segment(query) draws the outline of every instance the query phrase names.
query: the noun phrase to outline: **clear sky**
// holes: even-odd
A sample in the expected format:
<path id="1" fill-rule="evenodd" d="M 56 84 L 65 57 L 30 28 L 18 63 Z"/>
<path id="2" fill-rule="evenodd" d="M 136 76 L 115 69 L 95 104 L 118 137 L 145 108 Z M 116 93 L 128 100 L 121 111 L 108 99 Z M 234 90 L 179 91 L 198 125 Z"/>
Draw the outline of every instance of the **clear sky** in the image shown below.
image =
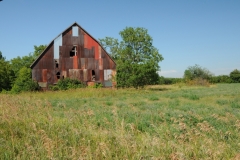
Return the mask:
<path id="1" fill-rule="evenodd" d="M 209 70 L 216 75 L 226 74 L 227 76 L 233 69 L 240 69 L 240 0 L 142 0 L 121 0 L 117 1 L 111 0 L 17 0 L 4 0 L 0 2 L 0 50 L 7 59 L 9 60 L 18 56 L 24 56 L 34 51 L 34 45 L 49 44 L 58 35 L 68 27 L 75 22 L 79 24 L 93 36 L 97 39 L 108 36 L 120 39 L 119 32 L 126 27 L 142 27 L 146 28 L 153 39 L 153 45 L 157 48 L 164 58 L 160 64 L 161 70 L 160 75 L 167 77 L 182 77 L 185 69 L 189 66 L 197 64 Z"/>

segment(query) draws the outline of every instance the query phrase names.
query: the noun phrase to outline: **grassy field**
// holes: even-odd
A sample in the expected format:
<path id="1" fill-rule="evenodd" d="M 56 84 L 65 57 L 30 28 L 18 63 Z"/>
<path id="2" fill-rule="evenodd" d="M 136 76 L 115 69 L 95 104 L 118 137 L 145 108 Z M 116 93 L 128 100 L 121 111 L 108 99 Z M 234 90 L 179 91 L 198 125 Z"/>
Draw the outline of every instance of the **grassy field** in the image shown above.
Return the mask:
<path id="1" fill-rule="evenodd" d="M 207 87 L 192 87 L 175 85 L 167 86 L 150 86 L 142 90 L 128 89 L 93 89 L 89 88 L 66 91 L 34 93 L 25 93 L 17 95 L 12 95 L 0 94 L 0 159 L 93 159 L 170 159 L 174 160 L 179 159 L 240 159 L 240 84 L 220 84 Z"/>

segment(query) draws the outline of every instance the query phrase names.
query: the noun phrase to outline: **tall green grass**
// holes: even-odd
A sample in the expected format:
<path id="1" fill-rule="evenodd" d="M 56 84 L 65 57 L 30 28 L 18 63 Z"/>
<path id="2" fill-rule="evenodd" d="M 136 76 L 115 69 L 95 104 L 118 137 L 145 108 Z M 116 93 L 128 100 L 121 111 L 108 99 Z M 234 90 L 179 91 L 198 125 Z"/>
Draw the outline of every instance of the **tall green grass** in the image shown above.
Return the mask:
<path id="1" fill-rule="evenodd" d="M 240 84 L 221 84 L 209 87 L 165 86 L 150 86 L 144 89 L 139 90 L 131 89 L 97 89 L 89 88 L 64 91 L 32 93 L 24 93 L 17 95 L 12 95 L 0 94 L 0 159 L 238 159 L 240 156 L 239 146 L 240 148 Z"/>

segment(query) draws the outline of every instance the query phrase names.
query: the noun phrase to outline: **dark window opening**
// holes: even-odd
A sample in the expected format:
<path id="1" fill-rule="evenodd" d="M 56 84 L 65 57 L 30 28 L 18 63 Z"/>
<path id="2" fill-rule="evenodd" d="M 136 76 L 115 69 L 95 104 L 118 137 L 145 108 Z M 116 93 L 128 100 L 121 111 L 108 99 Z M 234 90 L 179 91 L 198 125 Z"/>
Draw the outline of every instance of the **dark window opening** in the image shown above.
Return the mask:
<path id="1" fill-rule="evenodd" d="M 56 76 L 57 74 L 57 79 L 60 79 L 60 72 L 57 72 Z"/>
<path id="2" fill-rule="evenodd" d="M 58 68 L 59 64 L 58 65 L 58 61 L 55 60 L 55 67 Z"/>
<path id="3" fill-rule="evenodd" d="M 70 57 L 76 56 L 77 54 L 77 46 L 73 46 L 72 50 L 70 52 Z"/>
<path id="4" fill-rule="evenodd" d="M 92 70 L 92 81 L 95 81 L 95 72 L 96 71 Z"/>

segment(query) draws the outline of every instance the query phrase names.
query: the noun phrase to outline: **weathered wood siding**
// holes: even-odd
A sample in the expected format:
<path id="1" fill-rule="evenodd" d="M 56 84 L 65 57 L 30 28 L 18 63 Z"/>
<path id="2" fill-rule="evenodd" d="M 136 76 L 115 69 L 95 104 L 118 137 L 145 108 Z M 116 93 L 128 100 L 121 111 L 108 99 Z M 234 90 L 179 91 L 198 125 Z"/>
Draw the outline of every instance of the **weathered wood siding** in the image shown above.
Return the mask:
<path id="1" fill-rule="evenodd" d="M 86 83 L 89 82 L 95 82 L 105 84 L 111 83 L 111 75 L 115 74 L 116 68 L 116 64 L 97 41 L 77 24 L 75 23 L 67 29 L 58 37 L 55 39 L 59 38 L 61 45 L 59 45 L 58 54 L 54 49 L 54 39 L 47 48 L 33 64 L 32 66 L 32 76 L 34 80 L 38 81 L 41 86 L 45 88 L 56 83 L 60 79 L 68 77 L 80 80 Z M 106 80 L 109 83 L 105 83 Z"/>

